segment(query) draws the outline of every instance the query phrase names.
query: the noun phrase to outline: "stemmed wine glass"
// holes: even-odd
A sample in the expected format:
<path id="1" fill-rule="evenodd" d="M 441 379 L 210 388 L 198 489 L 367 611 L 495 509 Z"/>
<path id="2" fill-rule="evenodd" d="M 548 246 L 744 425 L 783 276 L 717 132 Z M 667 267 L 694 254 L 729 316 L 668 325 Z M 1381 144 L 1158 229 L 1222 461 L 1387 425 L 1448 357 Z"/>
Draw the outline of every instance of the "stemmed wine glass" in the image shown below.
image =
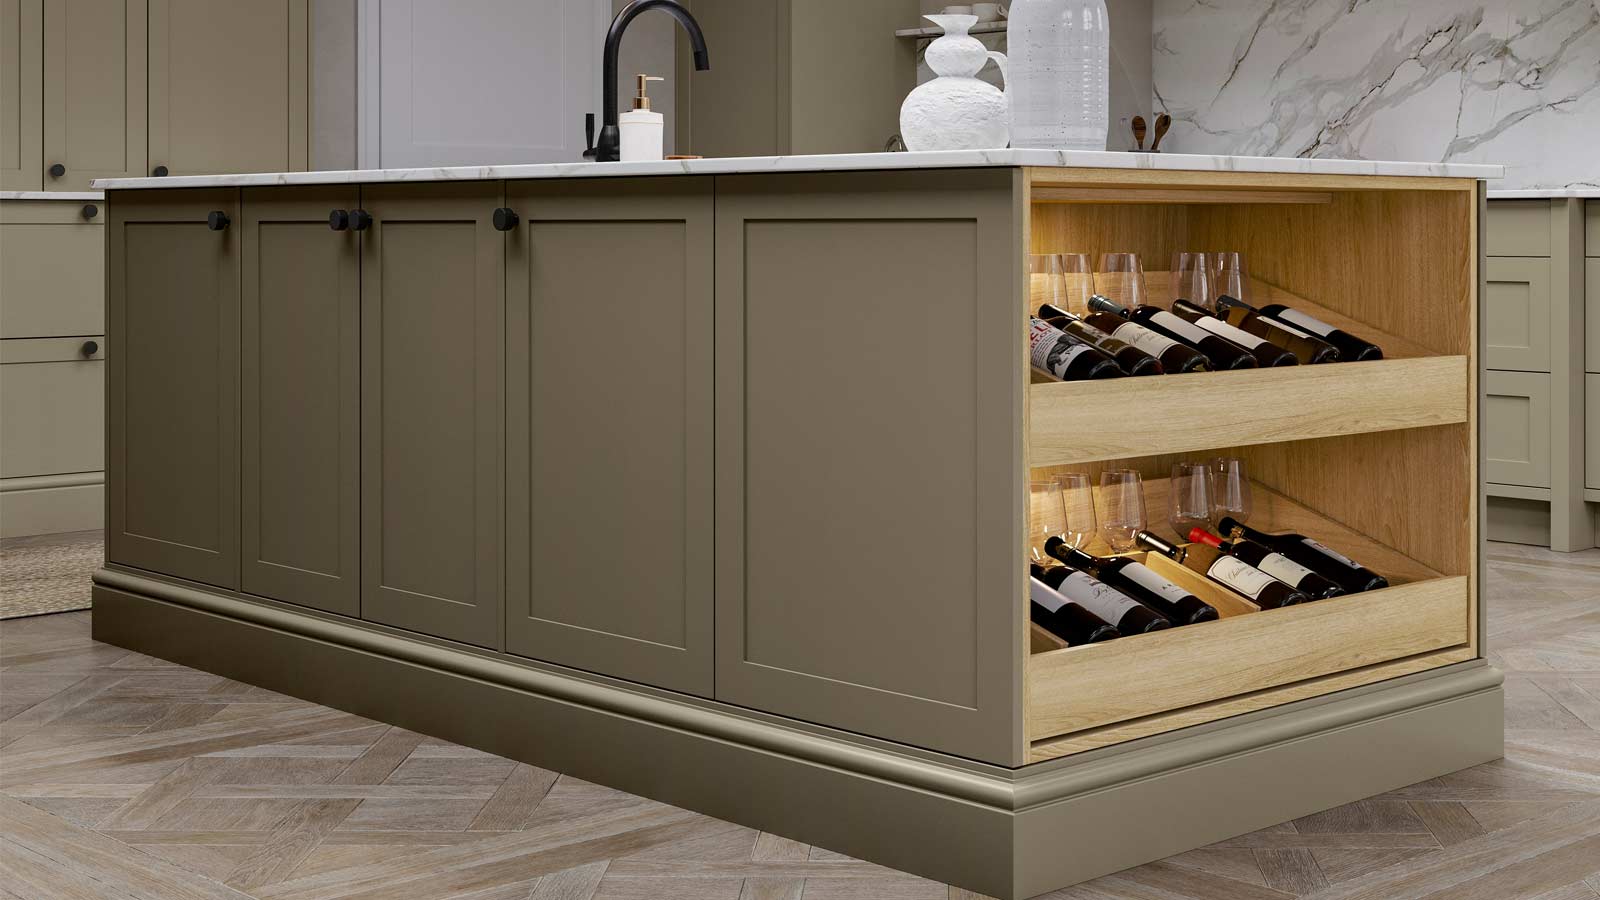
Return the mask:
<path id="1" fill-rule="evenodd" d="M 1212 523 L 1213 509 L 1211 491 L 1211 472 L 1209 464 L 1185 462 L 1173 465 L 1169 487 L 1169 523 L 1181 542 L 1191 542 L 1190 535 L 1194 528 L 1210 529 Z"/>
<path id="2" fill-rule="evenodd" d="M 1084 549 L 1097 530 L 1097 524 L 1091 483 L 1088 475 L 1083 473 L 1065 473 L 1052 478 L 1060 490 L 1064 516 L 1063 521 L 1064 525 L 1061 537 L 1067 545 L 1076 549 Z"/>
<path id="3" fill-rule="evenodd" d="M 1223 518 L 1230 518 L 1241 525 L 1247 523 L 1252 513 L 1252 500 L 1251 487 L 1244 461 L 1235 457 L 1217 457 L 1210 460 L 1209 467 L 1212 483 L 1211 497 L 1213 521 L 1220 525 Z"/>
<path id="4" fill-rule="evenodd" d="M 1130 469 L 1110 469 L 1102 472 L 1100 478 L 1100 492 L 1104 510 L 1101 516 L 1101 535 L 1116 553 L 1132 551 L 1137 545 L 1136 535 L 1146 529 L 1148 523 L 1141 476 L 1137 471 Z"/>
<path id="5" fill-rule="evenodd" d="M 1100 294 L 1130 310 L 1144 304 L 1147 300 L 1144 273 L 1139 255 L 1135 253 L 1108 253 L 1101 255 L 1099 269 L 1095 280 L 1096 288 Z"/>

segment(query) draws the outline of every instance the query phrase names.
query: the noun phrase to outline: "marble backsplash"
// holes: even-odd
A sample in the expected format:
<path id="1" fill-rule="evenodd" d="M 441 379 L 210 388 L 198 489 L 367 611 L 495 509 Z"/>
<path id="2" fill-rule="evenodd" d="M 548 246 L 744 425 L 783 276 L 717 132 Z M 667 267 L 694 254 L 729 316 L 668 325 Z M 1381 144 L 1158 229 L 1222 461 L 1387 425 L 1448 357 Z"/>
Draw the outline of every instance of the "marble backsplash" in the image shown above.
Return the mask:
<path id="1" fill-rule="evenodd" d="M 1163 150 L 1186 153 L 1494 163 L 1507 166 L 1507 176 L 1496 189 L 1600 187 L 1600 0 L 1154 0 L 1153 67 L 1155 105 L 1175 118 Z"/>

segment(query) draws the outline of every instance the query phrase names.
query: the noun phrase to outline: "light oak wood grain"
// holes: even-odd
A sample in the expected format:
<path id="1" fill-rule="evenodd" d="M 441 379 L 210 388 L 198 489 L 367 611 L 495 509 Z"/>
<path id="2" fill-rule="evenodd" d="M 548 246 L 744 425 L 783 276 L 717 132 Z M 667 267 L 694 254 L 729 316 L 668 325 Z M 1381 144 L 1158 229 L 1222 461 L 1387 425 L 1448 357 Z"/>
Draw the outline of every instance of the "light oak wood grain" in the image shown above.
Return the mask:
<path id="1" fill-rule="evenodd" d="M 1030 196 L 1034 203 L 1200 204 L 1213 203 L 1242 204 L 1327 204 L 1332 202 L 1332 194 L 1327 192 L 1259 189 L 1195 189 L 1064 187 L 1043 185 L 1034 187 Z"/>

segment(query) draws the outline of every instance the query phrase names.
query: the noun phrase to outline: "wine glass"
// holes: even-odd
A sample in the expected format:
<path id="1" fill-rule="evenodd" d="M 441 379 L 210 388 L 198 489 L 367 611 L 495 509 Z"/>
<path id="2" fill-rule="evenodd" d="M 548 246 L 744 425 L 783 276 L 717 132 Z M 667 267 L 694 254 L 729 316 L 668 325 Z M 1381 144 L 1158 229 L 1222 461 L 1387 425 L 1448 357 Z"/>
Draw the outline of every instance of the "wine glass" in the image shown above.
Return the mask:
<path id="1" fill-rule="evenodd" d="M 1045 552 L 1045 544 L 1050 538 L 1060 536 L 1065 528 L 1061 489 L 1056 481 L 1029 481 L 1029 494 L 1028 538 L 1033 560 L 1040 561 L 1051 559 Z"/>
<path id="2" fill-rule="evenodd" d="M 1253 305 L 1249 281 L 1241 252 L 1230 252 L 1211 253 L 1214 276 L 1211 287 L 1214 301 L 1216 297 L 1226 295 Z"/>
<path id="3" fill-rule="evenodd" d="M 1101 255 L 1099 269 L 1095 282 L 1099 293 L 1130 310 L 1144 304 L 1146 300 L 1145 278 L 1140 257 L 1135 253 L 1109 253 Z"/>
<path id="4" fill-rule="evenodd" d="M 1101 515 L 1101 534 L 1115 552 L 1122 553 L 1135 549 L 1137 545 L 1136 535 L 1146 529 L 1148 523 L 1141 475 L 1132 469 L 1110 469 L 1102 472 L 1100 478 L 1100 494 L 1104 509 Z"/>
<path id="5" fill-rule="evenodd" d="M 1169 487 L 1169 523 L 1181 542 L 1191 542 L 1189 535 L 1194 528 L 1210 529 L 1212 522 L 1211 473 L 1209 464 L 1185 462 L 1173 465 Z"/>
<path id="6" fill-rule="evenodd" d="M 1213 518 L 1220 530 L 1221 519 L 1228 516 L 1241 525 L 1248 523 L 1252 510 L 1251 487 L 1244 460 L 1233 457 L 1215 457 L 1209 464 L 1212 483 L 1211 497 Z"/>
<path id="7" fill-rule="evenodd" d="M 1083 473 L 1067 473 L 1055 476 L 1053 480 L 1059 487 L 1064 512 L 1062 537 L 1067 544 L 1076 549 L 1083 550 L 1096 531 L 1097 527 L 1091 482 L 1088 475 Z"/>
<path id="8" fill-rule="evenodd" d="M 1029 313 L 1036 313 L 1040 306 L 1047 303 L 1065 308 L 1064 303 L 1065 290 L 1061 270 L 1061 254 L 1035 254 L 1029 256 Z"/>
<path id="9" fill-rule="evenodd" d="M 1181 299 L 1207 309 L 1214 308 L 1214 297 L 1212 285 L 1213 276 L 1211 254 L 1200 252 L 1174 253 L 1170 277 L 1170 298 L 1174 301 Z"/>

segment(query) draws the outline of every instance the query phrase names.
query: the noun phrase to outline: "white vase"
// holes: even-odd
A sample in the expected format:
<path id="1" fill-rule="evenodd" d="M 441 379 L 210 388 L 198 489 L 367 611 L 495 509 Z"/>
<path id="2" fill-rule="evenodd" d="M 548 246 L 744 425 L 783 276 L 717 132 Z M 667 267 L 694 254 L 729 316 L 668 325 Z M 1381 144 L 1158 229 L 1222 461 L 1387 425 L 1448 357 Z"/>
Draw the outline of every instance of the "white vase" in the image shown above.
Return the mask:
<path id="1" fill-rule="evenodd" d="M 973 15 L 927 15 L 927 19 L 946 32 L 925 50 L 925 61 L 938 77 L 916 88 L 903 103 L 901 113 L 901 135 L 909 151 L 1000 149 L 1010 144 L 1010 105 L 1006 93 L 976 77 L 992 56 L 1004 68 L 1004 54 L 992 53 L 968 31 L 979 20 Z"/>

